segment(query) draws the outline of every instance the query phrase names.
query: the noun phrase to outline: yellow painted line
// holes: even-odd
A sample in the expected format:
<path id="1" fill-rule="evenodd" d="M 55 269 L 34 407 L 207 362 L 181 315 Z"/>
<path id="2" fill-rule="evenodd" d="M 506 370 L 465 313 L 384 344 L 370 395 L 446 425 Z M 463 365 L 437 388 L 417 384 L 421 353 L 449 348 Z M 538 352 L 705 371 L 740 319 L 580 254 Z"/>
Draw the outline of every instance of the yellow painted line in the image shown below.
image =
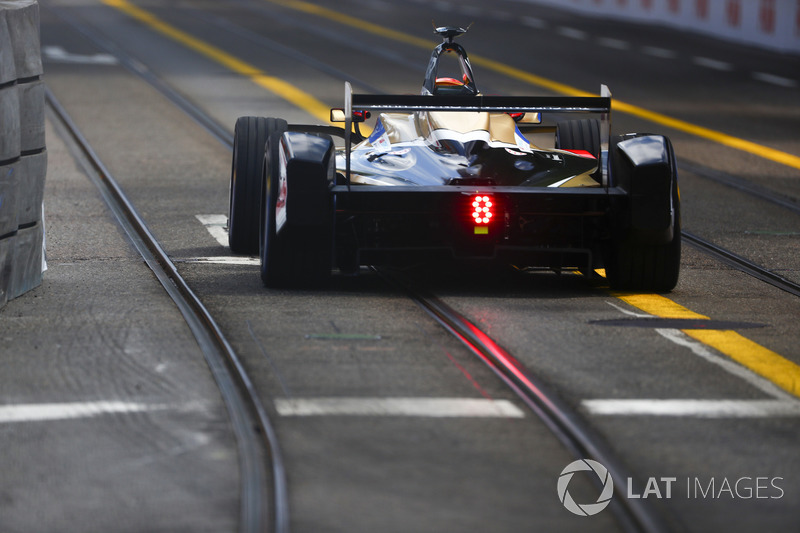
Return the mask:
<path id="1" fill-rule="evenodd" d="M 754 342 L 731 330 L 708 330 L 688 329 L 682 331 L 687 335 L 729 357 L 753 372 L 767 379 L 793 395 L 800 396 L 800 366 L 778 354 Z M 612 295 L 645 312 L 663 318 L 686 318 L 707 319 L 708 317 L 694 312 L 662 296 L 655 294 L 619 293 L 612 291 Z"/>
<path id="2" fill-rule="evenodd" d="M 800 157 L 678 119 L 614 99 L 612 104 L 614 110 L 629 114 L 669 128 L 707 139 L 719 144 L 758 156 L 800 170 Z M 382 37 L 429 50 L 438 43 L 379 25 L 302 0 L 265 0 L 272 3 L 337 22 Z M 511 66 L 482 56 L 470 55 L 470 60 L 472 64 L 481 66 L 512 78 L 562 94 L 572 96 L 595 96 L 595 94 L 533 74 Z"/>
<path id="3" fill-rule="evenodd" d="M 746 338 L 734 331 L 724 330 L 683 330 L 687 335 L 705 344 L 730 357 L 757 374 L 763 376 L 793 395 L 800 396 L 800 366 L 784 358 L 778 354 Z"/>
<path id="4" fill-rule="evenodd" d="M 680 319 L 708 319 L 709 317 L 694 312 L 665 297 L 655 294 L 626 293 L 616 292 L 610 293 L 616 297 L 632 306 L 637 308 L 649 314 L 663 318 Z"/>
<path id="5" fill-rule="evenodd" d="M 279 96 L 288 102 L 327 123 L 330 117 L 330 107 L 326 105 L 311 95 L 283 80 L 267 74 L 256 67 L 245 62 L 166 23 L 151 13 L 131 4 L 126 0 L 102 0 L 105 4 L 121 11 L 151 28 L 231 70 L 251 80 L 256 84 Z"/>

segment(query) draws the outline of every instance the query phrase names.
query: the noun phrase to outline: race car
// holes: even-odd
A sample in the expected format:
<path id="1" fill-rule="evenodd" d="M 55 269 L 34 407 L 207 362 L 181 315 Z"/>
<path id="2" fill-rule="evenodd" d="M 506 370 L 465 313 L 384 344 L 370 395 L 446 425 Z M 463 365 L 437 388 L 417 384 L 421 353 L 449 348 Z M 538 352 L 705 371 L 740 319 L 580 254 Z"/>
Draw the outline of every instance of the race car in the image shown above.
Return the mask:
<path id="1" fill-rule="evenodd" d="M 346 274 L 357 273 L 362 266 L 406 265 L 438 261 L 507 263 L 521 269 L 577 270 L 590 277 L 603 269 L 612 289 L 667 292 L 676 287 L 680 263 L 680 201 L 674 151 L 667 136 L 635 133 L 610 136 L 611 94 L 604 85 L 598 97 L 530 96 L 491 96 L 479 92 L 466 51 L 454 39 L 467 30 L 447 25 L 434 29 L 444 40 L 432 51 L 420 95 L 356 95 L 346 82 L 344 107 L 331 109 L 331 122 L 345 125 L 295 125 L 278 118 L 242 117 L 236 121 L 230 190 L 229 243 L 232 252 L 261 256 L 261 278 L 267 287 L 306 287 L 323 285 L 334 269 Z M 364 137 L 359 127 L 374 116 L 374 130 Z M 447 57 L 453 76 L 439 72 Z"/>

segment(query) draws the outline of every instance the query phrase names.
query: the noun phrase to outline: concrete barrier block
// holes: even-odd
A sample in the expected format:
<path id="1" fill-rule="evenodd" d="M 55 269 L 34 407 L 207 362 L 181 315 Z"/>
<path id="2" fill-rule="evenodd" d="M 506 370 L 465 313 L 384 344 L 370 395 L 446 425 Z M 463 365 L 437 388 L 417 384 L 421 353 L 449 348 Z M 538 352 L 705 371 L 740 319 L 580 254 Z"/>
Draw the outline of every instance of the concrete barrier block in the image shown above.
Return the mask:
<path id="1" fill-rule="evenodd" d="M 20 116 L 18 91 L 16 85 L 0 88 L 0 162 L 7 161 L 17 158 L 21 152 Z"/>
<path id="2" fill-rule="evenodd" d="M 17 218 L 17 206 L 19 198 L 19 162 L 7 165 L 0 166 L 0 238 L 16 231 L 18 227 Z"/>
<path id="3" fill-rule="evenodd" d="M 19 93 L 20 119 L 21 153 L 30 152 L 43 149 L 45 145 L 45 86 L 43 81 L 37 80 L 32 82 L 20 84 L 17 87 Z"/>
<path id="4" fill-rule="evenodd" d="M 15 239 L 15 247 L 8 299 L 13 299 L 38 286 L 42 283 L 43 245 L 44 236 L 42 223 L 37 223 L 36 225 L 18 230 Z"/>
<path id="5" fill-rule="evenodd" d="M 16 247 L 16 235 L 3 238 L 0 238 L 0 307 L 4 306 L 10 298 L 10 291 Z"/>
<path id="6" fill-rule="evenodd" d="M 36 0 L 0 0 L 0 307 L 12 299 L 41 284 L 43 268 L 44 223 L 42 217 L 42 204 L 47 162 L 44 134 L 44 85 L 39 78 L 43 72 L 40 49 L 39 26 L 39 8 Z M 23 152 L 30 154 L 22 157 Z"/>
<path id="7" fill-rule="evenodd" d="M 19 161 L 18 189 L 17 214 L 17 226 L 24 226 L 41 221 L 41 214 L 47 165 L 47 151 L 32 155 L 24 156 Z"/>
<path id="8" fill-rule="evenodd" d="M 39 29 L 40 23 L 38 2 L 32 2 L 18 1 L 6 9 L 6 19 L 12 46 L 17 79 L 23 80 L 41 76 L 43 72 L 41 57 Z"/>
<path id="9" fill-rule="evenodd" d="M 6 11 L 0 5 L 0 85 L 6 84 L 17 79 L 14 57 L 6 17 Z"/>

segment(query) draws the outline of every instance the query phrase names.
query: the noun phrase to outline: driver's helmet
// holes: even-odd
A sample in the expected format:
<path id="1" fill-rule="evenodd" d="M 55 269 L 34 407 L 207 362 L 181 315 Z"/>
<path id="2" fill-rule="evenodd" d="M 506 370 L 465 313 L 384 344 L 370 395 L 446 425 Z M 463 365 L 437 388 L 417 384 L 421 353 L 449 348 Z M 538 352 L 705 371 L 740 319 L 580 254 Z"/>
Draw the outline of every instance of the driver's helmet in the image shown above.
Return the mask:
<path id="1" fill-rule="evenodd" d="M 472 93 L 468 88 L 466 75 L 464 75 L 464 79 L 460 80 L 452 77 L 437 77 L 435 81 L 434 94 L 447 95 L 471 95 Z"/>

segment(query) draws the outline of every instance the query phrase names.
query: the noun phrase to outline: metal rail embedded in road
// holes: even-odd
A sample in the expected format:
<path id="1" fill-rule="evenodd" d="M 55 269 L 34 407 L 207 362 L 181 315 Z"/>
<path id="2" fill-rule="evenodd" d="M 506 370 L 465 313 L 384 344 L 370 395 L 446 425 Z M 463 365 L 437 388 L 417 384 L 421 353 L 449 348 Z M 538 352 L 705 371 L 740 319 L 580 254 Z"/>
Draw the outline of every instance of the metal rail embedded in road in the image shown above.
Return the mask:
<path id="1" fill-rule="evenodd" d="M 777 274 L 747 259 L 693 234 L 682 230 L 682 239 L 705 253 L 734 268 L 752 276 L 766 283 L 796 296 L 800 296 L 800 285 Z"/>
<path id="2" fill-rule="evenodd" d="M 630 476 L 621 462 L 602 442 L 601 438 L 593 432 L 574 410 L 561 401 L 545 382 L 535 376 L 512 355 L 465 317 L 439 299 L 412 285 L 406 281 L 379 271 L 386 280 L 408 293 L 413 300 L 487 365 L 545 424 L 568 450 L 578 459 L 591 458 L 604 465 L 613 479 L 615 490 L 621 497 L 613 499 L 610 508 L 624 531 L 654 533 L 668 531 L 665 519 L 656 513 L 647 501 L 627 498 L 623 488 Z"/>
<path id="3" fill-rule="evenodd" d="M 207 310 L 186 283 L 116 182 L 62 106 L 48 89 L 46 95 L 48 111 L 52 111 L 57 126 L 72 142 L 71 150 L 85 168 L 87 175 L 100 192 L 104 200 L 144 260 L 177 306 L 196 339 L 220 391 L 230 417 L 239 452 L 241 484 L 241 511 L 240 530 L 244 533 L 259 533 L 269 530 L 279 533 L 289 533 L 288 498 L 284 465 L 276 434 L 250 380 L 236 354 Z M 263 465 L 269 460 L 270 467 Z M 268 496 L 272 488 L 272 499 Z"/>

